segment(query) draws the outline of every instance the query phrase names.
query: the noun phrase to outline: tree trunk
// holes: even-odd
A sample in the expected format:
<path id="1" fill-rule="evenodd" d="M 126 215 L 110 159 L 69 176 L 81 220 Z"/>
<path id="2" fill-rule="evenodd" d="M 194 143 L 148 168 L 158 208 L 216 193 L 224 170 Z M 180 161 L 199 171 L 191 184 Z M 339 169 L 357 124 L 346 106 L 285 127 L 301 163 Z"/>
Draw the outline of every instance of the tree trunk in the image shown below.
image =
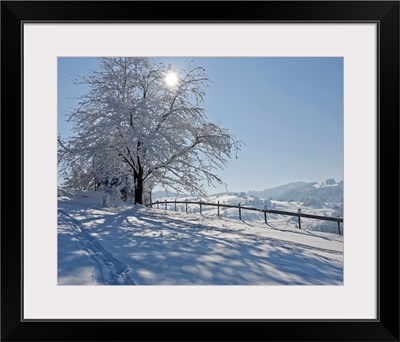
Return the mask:
<path id="1" fill-rule="evenodd" d="M 135 170 L 134 174 L 135 192 L 134 190 L 135 198 L 135 204 L 143 204 L 143 170 L 141 167 L 137 173 Z"/>
<path id="2" fill-rule="evenodd" d="M 142 144 L 142 141 L 139 139 L 137 143 L 137 148 L 136 146 L 137 154 L 137 164 L 138 170 L 134 170 L 134 174 L 135 194 L 135 204 L 139 204 L 143 205 L 143 186 L 144 180 L 143 169 L 140 158 L 139 157 Z"/>

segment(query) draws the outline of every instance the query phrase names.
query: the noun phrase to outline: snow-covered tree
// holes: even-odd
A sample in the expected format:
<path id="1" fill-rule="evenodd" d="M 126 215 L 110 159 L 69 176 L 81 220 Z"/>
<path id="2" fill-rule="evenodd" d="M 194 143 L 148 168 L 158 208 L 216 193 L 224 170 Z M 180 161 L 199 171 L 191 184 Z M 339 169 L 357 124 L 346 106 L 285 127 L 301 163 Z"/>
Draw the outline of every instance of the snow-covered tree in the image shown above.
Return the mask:
<path id="1" fill-rule="evenodd" d="M 101 58 L 99 68 L 75 79 L 76 84 L 87 84 L 89 91 L 80 98 L 79 106 L 70 112 L 68 118 L 73 124 L 74 136 L 65 140 L 59 139 L 59 160 L 62 171 L 67 178 L 74 179 L 74 170 L 82 169 L 99 183 L 108 177 L 118 178 L 130 175 L 133 179 L 134 194 L 136 203 L 143 204 L 143 193 L 158 185 L 172 188 L 178 191 L 184 190 L 204 195 L 202 181 L 212 185 L 216 183 L 224 184 L 221 178 L 217 177 L 216 170 L 224 168 L 228 159 L 240 149 L 242 142 L 237 140 L 229 131 L 218 124 L 208 121 L 202 104 L 209 81 L 203 68 L 189 65 L 188 70 L 174 70 L 170 65 L 166 65 L 150 58 Z"/>

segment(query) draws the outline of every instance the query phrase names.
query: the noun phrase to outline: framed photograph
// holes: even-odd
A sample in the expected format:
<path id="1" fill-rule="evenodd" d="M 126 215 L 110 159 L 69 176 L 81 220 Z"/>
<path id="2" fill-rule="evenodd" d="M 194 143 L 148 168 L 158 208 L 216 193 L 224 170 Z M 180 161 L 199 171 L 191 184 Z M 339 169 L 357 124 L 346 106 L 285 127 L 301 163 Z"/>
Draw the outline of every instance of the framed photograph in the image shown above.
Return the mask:
<path id="1" fill-rule="evenodd" d="M 10 341 L 238 340 L 243 341 L 399 341 L 399 233 L 398 210 L 399 168 L 399 1 L 278 1 L 232 2 L 53 1 L 39 2 L 3 1 L 1 5 L 2 39 L 2 141 L 1 340 Z M 178 323 L 198 325 L 189 334 Z M 212 333 L 210 322 L 221 324 Z M 207 329 L 197 329 L 201 322 Z"/>

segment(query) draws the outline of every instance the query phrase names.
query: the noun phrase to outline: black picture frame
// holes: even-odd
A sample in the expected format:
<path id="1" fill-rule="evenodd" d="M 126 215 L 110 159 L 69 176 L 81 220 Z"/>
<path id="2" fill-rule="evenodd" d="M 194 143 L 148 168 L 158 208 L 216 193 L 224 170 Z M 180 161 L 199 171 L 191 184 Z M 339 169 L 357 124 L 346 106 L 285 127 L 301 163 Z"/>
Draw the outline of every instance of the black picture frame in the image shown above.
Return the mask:
<path id="1" fill-rule="evenodd" d="M 155 341 L 314 341 L 399 341 L 399 117 L 399 1 L 222 1 L 160 1 L 1 1 L 1 161 L 1 341 L 123 341 L 132 340 Z M 132 320 L 77 320 L 63 321 L 51 320 L 23 321 L 22 316 L 22 265 L 23 184 L 22 141 L 23 137 L 22 68 L 22 24 L 26 22 L 59 22 L 63 21 L 76 22 L 248 22 L 344 22 L 351 23 L 374 22 L 378 23 L 378 166 L 378 200 L 378 320 L 372 320 L 270 320 Z"/>

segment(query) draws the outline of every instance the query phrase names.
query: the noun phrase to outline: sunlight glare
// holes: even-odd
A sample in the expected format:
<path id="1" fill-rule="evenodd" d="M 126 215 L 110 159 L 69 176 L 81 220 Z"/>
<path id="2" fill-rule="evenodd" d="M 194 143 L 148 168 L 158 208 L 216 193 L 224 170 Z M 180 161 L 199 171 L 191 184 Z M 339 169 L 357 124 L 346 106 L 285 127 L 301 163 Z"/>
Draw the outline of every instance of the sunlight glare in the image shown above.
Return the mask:
<path id="1" fill-rule="evenodd" d="M 166 75 L 165 80 L 168 86 L 175 86 L 178 82 L 178 75 L 174 72 L 170 72 Z"/>

